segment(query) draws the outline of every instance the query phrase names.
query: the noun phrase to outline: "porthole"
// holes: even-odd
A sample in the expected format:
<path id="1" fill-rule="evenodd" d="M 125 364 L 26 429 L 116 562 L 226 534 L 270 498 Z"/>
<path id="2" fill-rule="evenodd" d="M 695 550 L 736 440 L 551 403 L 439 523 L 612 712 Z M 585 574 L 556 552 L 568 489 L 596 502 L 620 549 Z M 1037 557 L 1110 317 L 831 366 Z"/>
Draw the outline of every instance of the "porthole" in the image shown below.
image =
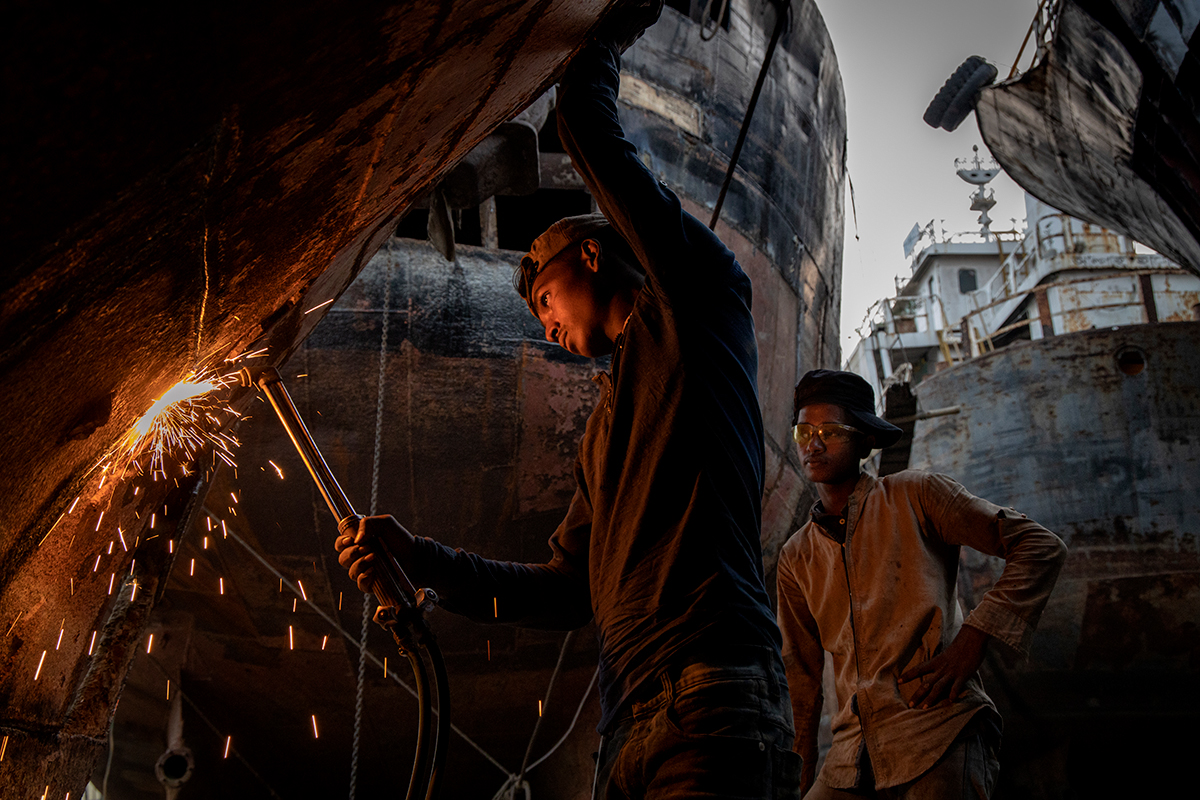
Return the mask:
<path id="1" fill-rule="evenodd" d="M 1127 346 L 1121 348 L 1116 354 L 1115 358 L 1118 370 L 1128 376 L 1138 375 L 1144 371 L 1147 362 L 1145 353 L 1137 347 Z"/>

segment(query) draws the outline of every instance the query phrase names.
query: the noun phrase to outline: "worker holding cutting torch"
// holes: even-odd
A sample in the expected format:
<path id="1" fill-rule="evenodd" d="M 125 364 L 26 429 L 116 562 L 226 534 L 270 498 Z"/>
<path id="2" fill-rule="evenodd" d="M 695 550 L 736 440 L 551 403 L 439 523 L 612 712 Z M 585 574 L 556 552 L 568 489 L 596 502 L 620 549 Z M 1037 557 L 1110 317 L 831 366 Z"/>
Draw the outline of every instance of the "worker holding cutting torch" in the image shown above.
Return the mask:
<path id="1" fill-rule="evenodd" d="M 661 1 L 615 11 L 569 66 L 559 88 L 559 137 L 603 213 L 561 220 L 536 239 L 513 280 L 549 339 L 575 354 L 596 358 L 611 355 L 610 370 L 597 376 L 602 395 L 588 422 L 574 465 L 577 488 L 565 518 L 550 538 L 550 559 L 540 564 L 498 562 L 412 535 L 389 516 L 362 519 L 357 534 L 338 537 L 339 560 L 364 590 L 371 586 L 375 542 L 383 540 L 415 584 L 434 588 L 446 609 L 476 620 L 550 629 L 575 629 L 594 618 L 598 627 L 602 735 L 593 792 L 595 798 L 689 797 L 768 798 L 798 796 L 800 760 L 792 751 L 793 725 L 777 630 L 764 585 L 759 537 L 764 458 L 750 281 L 731 253 L 707 227 L 682 209 L 678 197 L 648 171 L 623 133 L 617 112 L 620 55 L 659 14 Z"/>

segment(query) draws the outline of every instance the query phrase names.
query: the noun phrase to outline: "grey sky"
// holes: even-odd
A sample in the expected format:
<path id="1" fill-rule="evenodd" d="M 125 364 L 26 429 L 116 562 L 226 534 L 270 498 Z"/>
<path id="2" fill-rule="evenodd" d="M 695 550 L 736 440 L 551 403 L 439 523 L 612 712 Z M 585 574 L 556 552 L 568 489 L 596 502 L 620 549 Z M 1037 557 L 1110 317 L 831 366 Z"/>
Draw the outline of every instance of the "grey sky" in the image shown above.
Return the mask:
<path id="1" fill-rule="evenodd" d="M 954 175 L 954 158 L 970 156 L 974 144 L 987 156 L 973 114 L 953 133 L 931 129 L 920 117 L 943 82 L 967 56 L 978 54 L 999 67 L 1001 80 L 1006 77 L 1036 10 L 1036 0 L 817 0 L 836 50 L 847 102 L 848 170 L 854 185 L 858 238 L 847 191 L 846 206 L 846 243 L 843 259 L 842 347 L 845 359 L 858 341 L 856 330 L 871 302 L 895 292 L 893 276 L 910 274 L 901 244 L 914 224 L 944 219 L 947 232 L 978 230 L 977 213 L 969 210 L 968 196 L 973 188 Z M 998 205 L 990 212 L 995 230 L 1010 229 L 1012 216 L 1022 225 L 1024 214 L 1023 192 L 1003 173 L 992 182 Z M 1029 49 L 1020 61 L 1023 69 L 1029 64 Z"/>

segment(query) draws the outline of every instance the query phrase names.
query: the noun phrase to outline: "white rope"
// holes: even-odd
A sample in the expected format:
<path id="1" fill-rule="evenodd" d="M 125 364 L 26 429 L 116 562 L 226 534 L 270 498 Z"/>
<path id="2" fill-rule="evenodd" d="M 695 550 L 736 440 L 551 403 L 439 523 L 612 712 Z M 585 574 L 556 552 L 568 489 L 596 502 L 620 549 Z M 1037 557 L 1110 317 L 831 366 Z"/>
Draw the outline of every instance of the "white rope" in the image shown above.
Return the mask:
<path id="1" fill-rule="evenodd" d="M 523 782 L 536 737 L 540 729 L 544 714 L 548 711 L 551 693 L 560 671 L 574 631 L 569 631 L 564 638 L 556 663 L 549 680 L 538 718 L 535 723 L 525 754 L 510 797 L 514 797 L 517 790 Z"/>
<path id="2" fill-rule="evenodd" d="M 385 290 L 382 312 L 381 331 L 377 381 L 377 399 L 371 492 L 369 512 L 373 517 L 377 512 L 378 490 L 380 473 L 382 428 L 386 382 L 386 361 L 390 314 L 392 264 L 389 259 L 384 278 Z M 363 596 L 355 711 L 349 796 L 349 800 L 355 800 L 360 739 L 362 722 L 368 635 L 372 601 L 371 594 L 365 592 Z"/>
<path id="3" fill-rule="evenodd" d="M 390 260 L 385 275 L 385 292 L 382 313 L 380 348 L 377 382 L 377 399 L 374 448 L 370 508 L 370 514 L 375 515 L 377 511 L 378 488 L 381 458 L 381 445 L 384 404 L 384 394 L 386 383 L 386 361 L 390 316 L 392 264 Z"/>
<path id="4" fill-rule="evenodd" d="M 349 800 L 355 800 L 359 751 L 361 733 L 367 652 L 366 648 L 371 612 L 370 593 L 364 593 L 362 605 L 362 617 L 359 644 L 359 656 L 355 705 L 350 783 L 349 790 Z"/>
<path id="5" fill-rule="evenodd" d="M 537 760 L 530 764 L 526 771 L 528 773 L 544 762 L 557 751 L 558 748 L 563 744 L 573 731 L 576 724 L 595 684 L 598 676 L 599 667 L 597 666 L 589 683 L 582 696 L 570 725 L 553 747 Z"/>
<path id="6" fill-rule="evenodd" d="M 591 695 L 591 691 L 598 677 L 599 667 L 597 666 L 581 698 L 571 722 L 567 729 L 556 743 L 544 754 L 525 769 L 525 773 L 527 774 L 551 757 L 571 735 L 578 721 L 583 709 Z M 516 783 L 518 777 L 510 774 L 509 777 L 492 798 L 492 800 L 500 800 L 510 793 L 510 786 L 513 793 L 520 788 L 525 788 L 528 796 L 528 781 L 522 781 L 524 787 Z"/>

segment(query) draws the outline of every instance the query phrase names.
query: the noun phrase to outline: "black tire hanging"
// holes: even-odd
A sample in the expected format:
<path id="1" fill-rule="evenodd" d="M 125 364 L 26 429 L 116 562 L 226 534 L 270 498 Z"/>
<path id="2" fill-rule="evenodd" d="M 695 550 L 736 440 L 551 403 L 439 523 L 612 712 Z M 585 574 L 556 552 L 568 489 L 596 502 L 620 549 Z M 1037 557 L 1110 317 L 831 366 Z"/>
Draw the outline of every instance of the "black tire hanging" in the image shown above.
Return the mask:
<path id="1" fill-rule="evenodd" d="M 978 100 L 980 90 L 994 81 L 998 74 L 997 68 L 979 56 L 971 56 L 963 62 L 943 85 L 924 112 L 923 120 L 932 127 L 953 131 L 961 124 L 974 108 Z"/>

